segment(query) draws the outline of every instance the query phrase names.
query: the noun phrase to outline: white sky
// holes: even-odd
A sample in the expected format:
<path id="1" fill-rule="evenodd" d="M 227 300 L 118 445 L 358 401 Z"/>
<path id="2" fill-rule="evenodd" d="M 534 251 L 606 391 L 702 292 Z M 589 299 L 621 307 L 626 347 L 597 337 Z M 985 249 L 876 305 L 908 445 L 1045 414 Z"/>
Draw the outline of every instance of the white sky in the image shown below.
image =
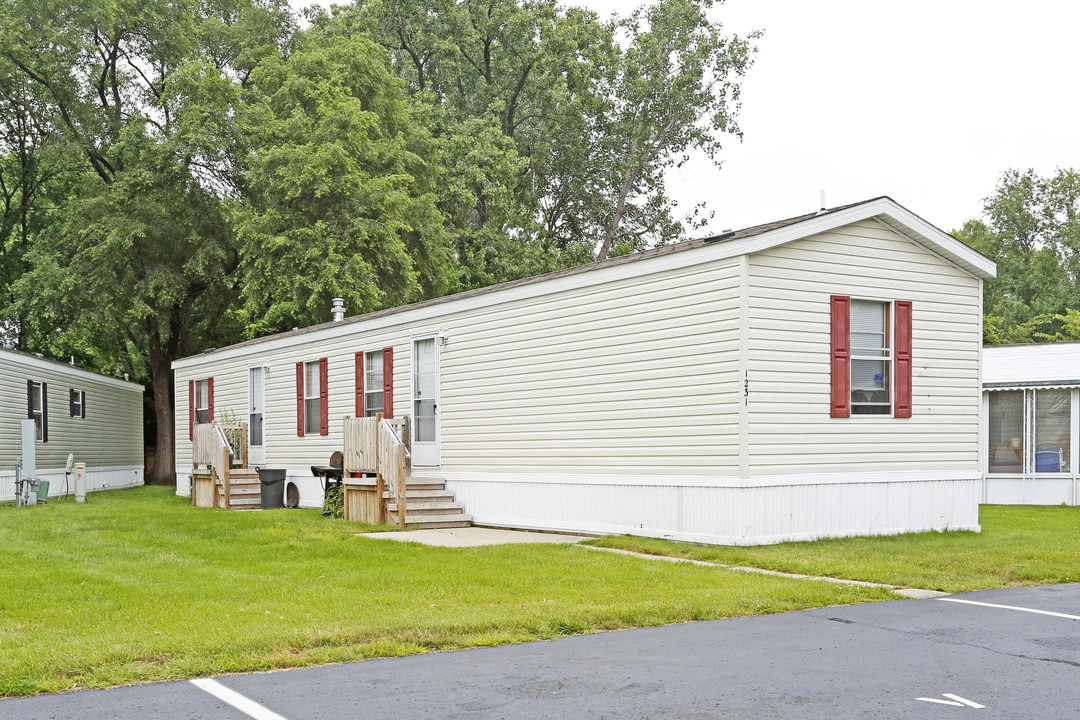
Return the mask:
<path id="1" fill-rule="evenodd" d="M 980 215 L 983 199 L 992 193 L 1000 174 L 1011 166 L 1049 174 L 1059 167 L 1080 167 L 1080 95 L 1076 91 L 1080 70 L 1076 30 L 1080 25 L 1080 3 L 1057 0 L 910 0 L 888 3 L 865 0 L 729 0 L 713 12 L 729 31 L 764 30 L 756 62 L 744 82 L 740 120 L 744 141 L 728 140 L 718 170 L 702 155 L 669 174 L 669 193 L 688 210 L 703 200 L 716 215 L 707 230 L 735 229 L 817 210 L 822 189 L 829 208 L 886 194 L 947 232 Z M 566 4 L 590 6 L 605 17 L 614 11 L 624 15 L 640 3 L 614 0 L 562 0 Z"/>

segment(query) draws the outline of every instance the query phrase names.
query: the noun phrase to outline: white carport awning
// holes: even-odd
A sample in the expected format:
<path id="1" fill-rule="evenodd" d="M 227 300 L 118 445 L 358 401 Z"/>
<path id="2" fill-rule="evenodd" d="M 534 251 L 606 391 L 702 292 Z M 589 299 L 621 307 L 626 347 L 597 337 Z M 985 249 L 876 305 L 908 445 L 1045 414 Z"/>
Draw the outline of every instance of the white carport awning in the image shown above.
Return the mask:
<path id="1" fill-rule="evenodd" d="M 983 389 L 989 391 L 1002 391 L 1032 389 L 1068 389 L 1080 387 L 1080 379 L 1072 380 L 1044 381 L 1019 382 L 983 383 Z"/>

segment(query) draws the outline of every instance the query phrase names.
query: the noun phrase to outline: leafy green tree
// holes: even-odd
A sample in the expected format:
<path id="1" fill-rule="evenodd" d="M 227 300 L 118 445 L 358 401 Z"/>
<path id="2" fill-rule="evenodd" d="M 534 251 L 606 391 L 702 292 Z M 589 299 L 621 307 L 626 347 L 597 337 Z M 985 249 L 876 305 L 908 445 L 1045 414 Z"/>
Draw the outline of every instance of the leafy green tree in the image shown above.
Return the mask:
<path id="1" fill-rule="evenodd" d="M 31 268 L 17 284 L 19 324 L 38 328 L 49 349 L 77 349 L 101 368 L 123 368 L 150 382 L 153 391 L 158 455 L 150 482 L 171 482 L 175 468 L 171 360 L 205 347 L 205 343 L 238 337 L 238 329 L 221 320 L 235 300 L 234 281 L 240 258 L 228 217 L 232 182 L 237 176 L 230 122 L 239 93 L 260 61 L 283 51 L 293 30 L 292 12 L 278 0 L 216 0 L 157 3 L 134 0 L 85 0 L 73 3 L 14 0 L 0 9 L 0 77 L 19 77 L 33 87 L 41 103 L 25 107 L 32 122 L 69 150 L 71 190 L 63 205 L 62 219 L 39 230 L 26 254 Z"/>
<path id="2" fill-rule="evenodd" d="M 68 159 L 64 155 L 64 149 L 47 129 L 38 125 L 30 110 L 40 110 L 40 103 L 32 84 L 19 75 L 10 74 L 0 78 L 0 339 L 21 348 L 28 340 L 24 327 L 11 309 L 15 301 L 15 283 L 26 270 L 25 256 L 35 233 L 53 219 L 58 198 L 64 196 L 64 170 Z"/>
<path id="3" fill-rule="evenodd" d="M 728 35 L 706 15 L 717 4 L 711 0 L 667 0 L 641 9 L 622 22 L 601 20 L 593 11 L 562 7 L 554 0 L 405 0 L 398 2 L 367 0 L 316 21 L 341 33 L 368 32 L 390 52 L 393 70 L 408 83 L 411 93 L 434 107 L 432 131 L 446 154 L 444 164 L 466 174 L 483 174 L 487 180 L 467 187 L 472 197 L 457 191 L 439 205 L 459 235 L 458 251 L 464 266 L 480 257 L 482 270 L 465 283 L 516 277 L 514 268 L 571 265 L 676 239 L 686 231 L 663 187 L 663 170 L 682 161 L 689 148 L 701 148 L 715 157 L 721 132 L 737 134 L 738 82 L 752 62 L 754 33 L 746 39 Z M 490 150 L 482 163 L 457 140 L 475 133 L 478 122 L 486 130 L 496 128 L 513 144 L 495 144 L 489 132 L 481 135 Z M 521 166 L 518 175 L 486 172 L 492 165 L 504 169 Z M 492 198 L 506 199 L 497 215 L 486 211 Z M 494 264 L 511 251 L 511 263 Z"/>
<path id="4" fill-rule="evenodd" d="M 1064 320 L 1069 309 L 1080 309 L 1080 175 L 1071 170 L 1060 170 L 1052 177 L 1044 178 L 1032 171 L 1009 170 L 1002 175 L 994 194 L 985 201 L 983 219 L 968 221 L 955 235 L 970 246 L 988 256 L 998 264 L 998 277 L 984 284 L 984 327 L 992 328 L 986 342 L 1030 342 L 1060 338 L 1068 330 Z"/>
<path id="5" fill-rule="evenodd" d="M 315 30 L 304 37 L 291 57 L 266 60 L 253 75 L 253 98 L 244 107 L 242 124 L 251 149 L 244 170 L 245 203 L 239 213 L 239 230 L 244 247 L 245 285 L 252 330 L 259 333 L 325 320 L 332 297 L 343 297 L 350 312 L 362 312 L 446 293 L 451 280 L 446 247 L 447 237 L 435 192 L 438 173 L 426 159 L 435 154 L 434 147 L 400 81 L 389 72 L 382 50 L 362 36 L 328 38 Z"/>
<path id="6" fill-rule="evenodd" d="M 594 191 L 603 200 L 598 224 L 602 226 L 602 240 L 595 259 L 601 260 L 614 250 L 619 254 L 642 248 L 646 239 L 661 244 L 681 237 L 685 228 L 673 216 L 673 203 L 664 190 L 664 173 L 671 165 L 681 166 L 691 148 L 700 149 L 716 162 L 723 134 L 741 136 L 736 121 L 740 92 L 739 80 L 752 64 L 756 32 L 745 38 L 725 35 L 721 24 L 710 21 L 706 12 L 714 6 L 713 0 L 667 0 L 638 9 L 619 25 L 630 39 L 607 81 L 609 92 L 593 126 L 594 146 L 593 160 L 599 164 Z"/>

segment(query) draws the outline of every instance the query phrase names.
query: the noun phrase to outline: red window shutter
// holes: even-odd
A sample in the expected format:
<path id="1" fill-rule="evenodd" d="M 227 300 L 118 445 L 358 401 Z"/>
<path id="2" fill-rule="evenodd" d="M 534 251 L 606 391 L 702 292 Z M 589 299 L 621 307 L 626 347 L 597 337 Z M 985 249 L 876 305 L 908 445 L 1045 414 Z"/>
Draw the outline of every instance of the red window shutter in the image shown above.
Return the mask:
<path id="1" fill-rule="evenodd" d="M 386 418 L 393 418 L 393 347 L 388 347 L 383 349 L 383 416 Z"/>
<path id="2" fill-rule="evenodd" d="M 303 437 L 305 433 L 304 402 L 305 391 L 304 384 L 304 364 L 299 361 L 296 365 L 296 385 L 297 407 L 297 436 Z"/>
<path id="3" fill-rule="evenodd" d="M 207 379 L 208 405 L 208 422 L 214 422 L 214 380 L 212 376 Z"/>
<path id="4" fill-rule="evenodd" d="M 364 394 L 365 370 L 364 353 L 358 351 L 355 355 L 355 367 L 354 371 L 355 385 L 355 417 L 359 418 L 365 416 L 365 398 Z"/>
<path id="5" fill-rule="evenodd" d="M 189 440 L 193 440 L 193 429 L 195 417 L 195 381 L 190 379 L 189 384 Z"/>
<path id="6" fill-rule="evenodd" d="M 320 376 L 320 435 L 324 436 L 329 434 L 328 404 L 328 358 L 323 358 L 319 360 Z"/>
<path id="7" fill-rule="evenodd" d="M 838 418 L 850 418 L 850 297 L 842 296 L 831 296 L 831 417 Z"/>
<path id="8" fill-rule="evenodd" d="M 894 406 L 894 418 L 910 418 L 912 414 L 912 301 L 895 301 L 894 306 L 895 325 L 894 358 L 894 389 L 895 393 Z"/>

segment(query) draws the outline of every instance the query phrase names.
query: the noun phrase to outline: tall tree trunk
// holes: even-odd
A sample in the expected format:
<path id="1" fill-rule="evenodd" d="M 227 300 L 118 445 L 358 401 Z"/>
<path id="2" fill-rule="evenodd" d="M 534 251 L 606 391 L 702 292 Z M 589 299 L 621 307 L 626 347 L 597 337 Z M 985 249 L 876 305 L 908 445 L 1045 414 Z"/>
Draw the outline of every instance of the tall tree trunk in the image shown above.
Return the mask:
<path id="1" fill-rule="evenodd" d="M 173 405 L 170 385 L 171 361 L 162 350 L 160 342 L 156 333 L 151 333 L 149 340 L 149 361 L 156 419 L 157 423 L 156 434 L 157 441 L 154 465 L 148 484 L 175 484 L 175 442 Z"/>

